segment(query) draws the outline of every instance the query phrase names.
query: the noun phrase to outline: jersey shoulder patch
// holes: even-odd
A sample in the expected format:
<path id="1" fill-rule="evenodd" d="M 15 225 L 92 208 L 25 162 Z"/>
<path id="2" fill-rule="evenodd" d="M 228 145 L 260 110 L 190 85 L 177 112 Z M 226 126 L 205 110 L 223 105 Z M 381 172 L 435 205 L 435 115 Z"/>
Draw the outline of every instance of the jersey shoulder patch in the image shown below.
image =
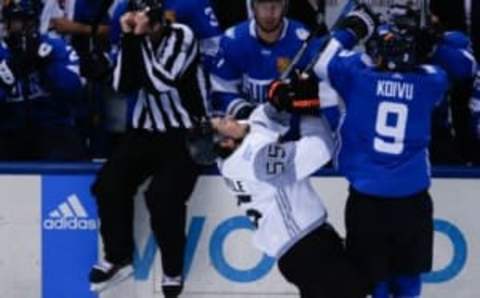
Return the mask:
<path id="1" fill-rule="evenodd" d="M 230 27 L 232 28 L 227 29 L 225 33 L 225 36 L 230 39 L 235 39 L 236 36 L 235 31 L 235 27 Z"/>
<path id="2" fill-rule="evenodd" d="M 306 40 L 309 36 L 310 35 L 309 31 L 304 28 L 297 28 L 295 31 L 295 33 L 298 39 L 302 41 Z"/>

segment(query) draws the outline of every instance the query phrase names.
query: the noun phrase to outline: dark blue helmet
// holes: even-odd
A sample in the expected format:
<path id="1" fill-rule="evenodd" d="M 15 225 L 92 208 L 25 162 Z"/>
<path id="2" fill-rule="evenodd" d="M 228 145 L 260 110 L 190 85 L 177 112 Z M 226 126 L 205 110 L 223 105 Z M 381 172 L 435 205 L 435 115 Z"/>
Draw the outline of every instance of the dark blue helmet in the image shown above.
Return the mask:
<path id="1" fill-rule="evenodd" d="M 7 21 L 14 18 L 33 19 L 38 19 L 42 8 L 42 4 L 40 0 L 3 0 L 2 11 L 3 18 Z"/>
<path id="2" fill-rule="evenodd" d="M 418 38 L 420 30 L 420 14 L 418 10 L 408 6 L 403 6 L 395 5 L 389 8 L 387 23 L 378 27 L 377 31 L 367 43 L 367 52 L 379 66 L 380 68 L 393 71 L 407 71 L 412 69 L 417 66 L 419 62 L 418 51 Z"/>
<path id="3" fill-rule="evenodd" d="M 380 68 L 393 71 L 395 70 L 400 71 L 406 71 L 414 68 L 417 64 L 417 59 L 416 40 L 415 35 L 400 31 L 396 28 L 392 27 L 385 27 L 378 30 L 376 34 L 367 42 L 367 52 L 369 55 Z"/>
<path id="4" fill-rule="evenodd" d="M 209 119 L 203 118 L 187 133 L 186 142 L 186 146 L 191 157 L 194 162 L 200 165 L 213 165 L 218 157 L 222 155 L 221 147 L 218 145 L 222 138 L 215 130 L 212 125 Z"/>

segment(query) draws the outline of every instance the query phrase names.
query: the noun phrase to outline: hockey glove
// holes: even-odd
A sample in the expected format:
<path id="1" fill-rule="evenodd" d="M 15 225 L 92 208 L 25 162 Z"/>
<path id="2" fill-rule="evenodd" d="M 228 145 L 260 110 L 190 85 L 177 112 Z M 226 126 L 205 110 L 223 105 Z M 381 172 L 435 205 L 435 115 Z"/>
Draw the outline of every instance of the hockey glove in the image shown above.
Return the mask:
<path id="1" fill-rule="evenodd" d="M 319 110 L 320 106 L 319 92 L 318 85 L 318 81 L 312 76 L 304 74 L 298 74 L 292 81 L 292 88 L 294 89 L 295 93 L 292 103 L 291 110 L 294 112 L 301 114 L 317 114 Z"/>
<path id="2" fill-rule="evenodd" d="M 275 80 L 270 84 L 267 98 L 269 103 L 279 111 L 291 111 L 292 104 L 295 94 L 290 82 L 281 80 Z"/>
<path id="3" fill-rule="evenodd" d="M 365 4 L 361 4 L 353 11 L 349 13 L 346 17 L 340 24 L 340 28 L 351 30 L 355 34 L 359 40 L 365 40 L 374 34 L 379 23 L 377 15 Z"/>
<path id="4" fill-rule="evenodd" d="M 318 83 L 309 76 L 296 75 L 290 82 L 280 81 L 274 81 L 270 86 L 268 94 L 268 100 L 277 110 L 282 111 L 294 112 L 301 114 L 309 114 L 318 112 L 320 105 L 320 101 L 318 97 Z"/>

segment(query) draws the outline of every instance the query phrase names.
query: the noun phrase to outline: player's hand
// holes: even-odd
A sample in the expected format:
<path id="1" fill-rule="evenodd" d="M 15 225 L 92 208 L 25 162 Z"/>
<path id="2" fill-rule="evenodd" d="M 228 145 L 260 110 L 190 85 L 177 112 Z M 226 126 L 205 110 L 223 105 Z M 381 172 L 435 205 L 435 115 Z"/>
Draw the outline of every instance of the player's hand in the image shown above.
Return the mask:
<path id="1" fill-rule="evenodd" d="M 123 33 L 133 33 L 133 31 L 135 27 L 136 24 L 135 19 L 136 12 L 128 12 L 124 14 L 123 14 L 120 19 L 120 23 L 121 29 Z"/>
<path id="2" fill-rule="evenodd" d="M 136 35 L 143 35 L 151 33 L 152 31 L 151 25 L 151 21 L 147 11 L 143 11 L 141 12 L 137 12 L 134 19 L 135 23 L 135 28 L 134 26 L 133 33 Z"/>
<path id="3" fill-rule="evenodd" d="M 379 23 L 377 15 L 365 4 L 361 4 L 353 11 L 349 13 L 339 26 L 342 28 L 349 29 L 356 35 L 358 39 L 362 40 L 362 39 L 366 40 L 367 39 L 374 34 Z"/>
<path id="4" fill-rule="evenodd" d="M 270 85 L 268 91 L 267 99 L 269 103 L 273 106 L 279 111 L 291 111 L 292 104 L 295 94 L 290 82 L 281 80 L 274 80 Z"/>
<path id="5" fill-rule="evenodd" d="M 317 113 L 320 106 L 320 100 L 318 94 L 318 82 L 310 76 L 302 74 L 297 74 L 289 81 L 275 81 L 270 85 L 268 95 L 268 100 L 277 110 L 305 114 Z"/>

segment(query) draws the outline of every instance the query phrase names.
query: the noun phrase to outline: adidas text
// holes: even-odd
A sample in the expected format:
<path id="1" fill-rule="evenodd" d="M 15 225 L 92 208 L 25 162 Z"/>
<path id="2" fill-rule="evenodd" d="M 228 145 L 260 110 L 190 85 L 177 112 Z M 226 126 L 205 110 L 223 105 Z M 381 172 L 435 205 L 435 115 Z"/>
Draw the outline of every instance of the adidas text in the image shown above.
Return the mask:
<path id="1" fill-rule="evenodd" d="M 68 218 L 60 218 L 56 219 L 46 219 L 43 224 L 45 230 L 95 230 L 97 227 L 97 222 L 93 219 Z"/>

